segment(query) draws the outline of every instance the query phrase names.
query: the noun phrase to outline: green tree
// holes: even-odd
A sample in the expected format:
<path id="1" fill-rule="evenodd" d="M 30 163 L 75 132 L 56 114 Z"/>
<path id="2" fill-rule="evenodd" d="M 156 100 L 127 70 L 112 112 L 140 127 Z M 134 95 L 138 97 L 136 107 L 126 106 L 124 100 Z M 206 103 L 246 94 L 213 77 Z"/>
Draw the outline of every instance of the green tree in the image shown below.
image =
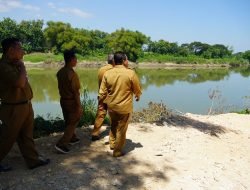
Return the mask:
<path id="1" fill-rule="evenodd" d="M 243 58 L 248 60 L 250 64 L 250 50 L 246 51 L 245 51 L 242 56 Z"/>
<path id="2" fill-rule="evenodd" d="M 73 49 L 78 53 L 82 55 L 86 55 L 89 54 L 90 50 L 89 46 L 90 46 L 91 37 L 89 32 L 87 30 L 81 29 L 73 29 L 73 30 L 69 32 L 64 32 L 60 34 L 63 34 L 58 36 L 58 40 L 61 44 L 61 46 L 60 50 L 63 51 L 67 49 Z"/>
<path id="3" fill-rule="evenodd" d="M 24 50 L 29 53 L 34 51 L 38 51 L 40 52 L 44 51 L 44 37 L 42 28 L 43 26 L 43 21 L 41 20 L 34 21 L 36 20 L 28 21 L 23 21 L 19 24 L 15 21 L 9 18 L 4 18 L 0 23 L 0 39 L 1 41 L 6 38 L 9 37 L 15 37 L 20 39 L 23 45 Z"/>
<path id="4" fill-rule="evenodd" d="M 44 35 L 46 40 L 46 45 L 48 49 L 49 50 L 55 53 L 56 53 L 60 52 L 62 43 L 61 41 L 61 45 L 58 41 L 61 39 L 58 40 L 58 36 L 61 37 L 63 32 L 72 30 L 71 25 L 67 23 L 59 22 L 49 21 L 48 23 L 47 21 L 47 26 L 44 31 Z"/>
<path id="5" fill-rule="evenodd" d="M 126 53 L 130 61 L 136 61 L 139 56 L 142 56 L 142 49 L 143 45 L 147 43 L 149 39 L 149 38 L 140 32 L 136 31 L 134 31 L 126 30 L 123 28 L 119 30 L 117 30 L 111 34 L 108 38 L 108 47 L 114 51 L 122 51 Z"/>
<path id="6" fill-rule="evenodd" d="M 189 55 L 190 54 L 189 45 L 190 44 L 185 43 L 181 45 L 178 49 L 178 55 L 184 56 L 185 57 Z"/>
<path id="7" fill-rule="evenodd" d="M 203 43 L 199 42 L 193 42 L 189 44 L 189 48 L 190 52 L 191 53 L 195 55 L 200 56 L 206 51 L 209 49 L 210 45 L 208 44 Z"/>
<path id="8" fill-rule="evenodd" d="M 109 52 L 109 48 L 107 46 L 107 40 L 109 36 L 109 34 L 105 32 L 98 30 L 91 30 L 90 33 L 91 39 L 90 43 L 90 47 L 88 48 L 90 48 L 92 52 L 100 52 L 105 53 Z"/>
<path id="9" fill-rule="evenodd" d="M 43 28 L 43 20 L 36 20 L 38 21 L 33 20 L 31 21 L 22 21 L 19 25 L 20 34 L 20 38 L 22 39 L 23 46 L 25 51 L 29 53 L 32 52 L 43 52 L 45 48 L 45 39 L 42 28 Z"/>
<path id="10" fill-rule="evenodd" d="M 213 58 L 222 58 L 227 57 L 232 55 L 232 50 L 229 50 L 229 48 L 221 44 L 216 44 L 211 46 L 210 46 L 207 51 L 210 53 L 212 59 Z"/>
<path id="11" fill-rule="evenodd" d="M 0 41 L 1 41 L 8 37 L 15 37 L 19 38 L 20 37 L 19 34 L 20 34 L 18 24 L 13 20 L 9 18 L 5 18 L 1 21 L 0 22 Z"/>
<path id="12" fill-rule="evenodd" d="M 148 46 L 148 51 L 155 53 L 164 54 L 177 54 L 178 52 L 178 48 L 179 48 L 177 44 L 178 43 L 171 43 L 167 41 L 163 40 L 161 40 L 154 42 L 150 42 Z"/>
<path id="13" fill-rule="evenodd" d="M 45 36 L 47 44 L 50 50 L 56 53 L 62 52 L 67 49 L 73 49 L 78 53 L 82 55 L 87 55 L 90 51 L 90 45 L 91 39 L 90 32 L 84 29 L 82 29 L 72 28 L 70 24 L 66 24 L 61 22 L 57 22 L 49 21 L 47 24 L 48 26 L 44 31 Z"/>

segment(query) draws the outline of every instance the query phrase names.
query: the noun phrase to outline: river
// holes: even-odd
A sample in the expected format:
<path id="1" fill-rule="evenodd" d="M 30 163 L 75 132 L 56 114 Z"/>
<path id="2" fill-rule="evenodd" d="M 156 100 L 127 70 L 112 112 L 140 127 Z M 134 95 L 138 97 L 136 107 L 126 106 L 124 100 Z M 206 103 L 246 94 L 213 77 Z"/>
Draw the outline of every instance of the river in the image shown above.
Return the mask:
<path id="1" fill-rule="evenodd" d="M 138 110 L 146 107 L 150 101 L 154 102 L 163 103 L 170 109 L 183 113 L 187 112 L 199 114 L 206 114 L 210 111 L 219 113 L 222 112 L 226 113 L 231 111 L 240 110 L 250 106 L 250 68 L 239 68 L 235 69 L 221 68 L 211 69 L 137 69 L 136 72 L 140 79 L 143 91 L 143 93 L 140 102 L 134 102 L 134 109 Z M 59 96 L 57 86 L 56 69 L 29 69 L 28 72 L 30 82 L 34 93 L 33 104 L 35 115 L 40 115 L 46 117 L 49 115 L 54 117 L 57 116 L 61 117 L 62 115 L 59 103 Z M 97 77 L 97 69 L 76 69 L 80 79 L 81 85 L 87 89 L 91 98 L 96 99 L 98 90 Z"/>

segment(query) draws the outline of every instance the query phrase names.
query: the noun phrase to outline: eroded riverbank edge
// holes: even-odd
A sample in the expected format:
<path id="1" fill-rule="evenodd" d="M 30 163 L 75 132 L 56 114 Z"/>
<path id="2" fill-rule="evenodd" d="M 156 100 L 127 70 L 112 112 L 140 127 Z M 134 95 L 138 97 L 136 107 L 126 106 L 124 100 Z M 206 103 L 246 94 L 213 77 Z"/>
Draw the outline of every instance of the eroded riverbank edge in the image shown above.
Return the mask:
<path id="1" fill-rule="evenodd" d="M 166 69 L 170 69 L 183 68 L 183 69 L 194 68 L 200 69 L 205 68 L 203 69 L 212 68 L 229 68 L 233 67 L 229 64 L 178 64 L 170 62 L 162 63 L 153 62 L 149 63 L 145 62 L 137 63 L 129 62 L 129 67 L 132 68 L 138 68 L 145 69 L 149 68 L 158 69 L 156 68 L 162 69 L 162 68 Z M 25 66 L 28 68 L 58 68 L 63 66 L 64 64 L 63 62 L 53 63 L 45 63 L 41 62 L 35 63 L 29 62 L 25 62 Z M 77 68 L 99 68 L 107 63 L 103 62 L 79 62 L 76 67 Z"/>

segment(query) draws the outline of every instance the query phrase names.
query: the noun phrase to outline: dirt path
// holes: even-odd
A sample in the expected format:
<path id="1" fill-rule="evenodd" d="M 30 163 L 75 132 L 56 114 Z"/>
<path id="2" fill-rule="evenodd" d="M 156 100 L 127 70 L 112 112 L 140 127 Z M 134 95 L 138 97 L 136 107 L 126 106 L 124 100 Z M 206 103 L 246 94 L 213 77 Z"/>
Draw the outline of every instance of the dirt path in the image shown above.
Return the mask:
<path id="1" fill-rule="evenodd" d="M 26 190 L 49 190 L 78 190 L 82 189 L 91 190 L 135 189 L 152 190 L 164 189 L 177 190 L 197 190 L 201 189 L 209 190 L 213 189 L 230 190 L 241 190 L 250 189 L 250 182 L 249 178 L 250 170 L 250 115 L 227 114 L 212 116 L 206 116 L 186 114 L 182 119 L 175 123 L 158 126 L 150 124 L 131 124 L 128 129 L 126 150 L 127 154 L 123 157 L 119 158 L 113 158 L 109 149 L 108 142 L 108 129 L 103 126 L 103 138 L 99 141 L 92 143 L 90 137 L 91 126 L 87 128 L 78 129 L 77 133 L 81 138 L 81 143 L 72 147 L 72 153 L 67 155 L 56 154 L 53 146 L 60 135 L 56 134 L 50 137 L 43 138 L 36 140 L 37 147 L 41 153 L 51 158 L 52 161 L 50 165 L 34 170 L 27 169 L 17 147 L 14 147 L 10 153 L 3 162 L 11 165 L 14 169 L 13 171 L 0 174 L 0 190 L 15 189 Z"/>

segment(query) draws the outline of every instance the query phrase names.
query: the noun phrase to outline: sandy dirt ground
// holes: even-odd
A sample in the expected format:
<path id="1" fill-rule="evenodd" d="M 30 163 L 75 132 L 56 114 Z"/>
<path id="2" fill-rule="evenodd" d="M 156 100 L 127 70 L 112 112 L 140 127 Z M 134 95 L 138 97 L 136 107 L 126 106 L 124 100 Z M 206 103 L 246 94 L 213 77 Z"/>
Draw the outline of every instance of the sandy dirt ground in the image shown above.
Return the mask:
<path id="1" fill-rule="evenodd" d="M 13 170 L 6 173 L 0 173 L 0 190 L 18 189 L 19 190 L 92 190 L 134 189 L 151 190 L 221 190 L 243 190 L 250 189 L 250 115 L 242 115 L 230 113 L 226 114 L 211 116 L 189 114 L 185 114 L 176 122 L 166 123 L 162 126 L 144 123 L 130 124 L 127 134 L 126 156 L 118 158 L 113 158 L 108 142 L 108 132 L 109 128 L 104 126 L 101 140 L 92 143 L 90 138 L 91 126 L 78 129 L 77 133 L 81 140 L 80 144 L 71 147 L 72 150 L 70 154 L 64 155 L 56 153 L 53 146 L 62 134 L 54 134 L 49 137 L 41 138 L 36 140 L 36 144 L 40 153 L 51 159 L 51 163 L 47 166 L 41 167 L 31 171 L 27 169 L 18 149 L 16 145 L 2 162 L 12 166 Z"/>

